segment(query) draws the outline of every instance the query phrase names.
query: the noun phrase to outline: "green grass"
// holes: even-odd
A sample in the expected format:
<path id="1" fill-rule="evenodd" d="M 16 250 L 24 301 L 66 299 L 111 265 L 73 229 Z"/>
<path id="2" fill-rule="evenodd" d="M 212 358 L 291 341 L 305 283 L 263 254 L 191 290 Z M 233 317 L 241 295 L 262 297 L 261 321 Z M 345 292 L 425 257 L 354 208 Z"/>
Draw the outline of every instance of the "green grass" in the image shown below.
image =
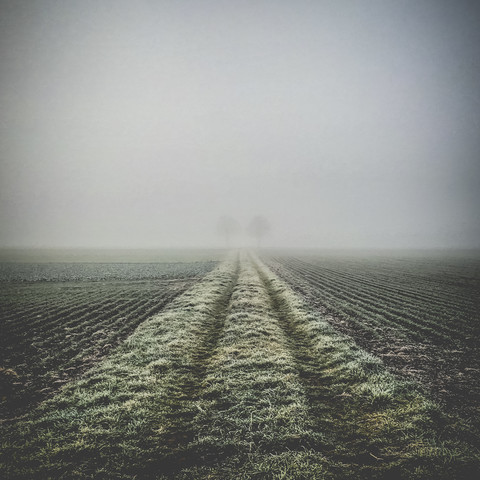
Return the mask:
<path id="1" fill-rule="evenodd" d="M 479 471 L 479 455 L 474 447 L 460 440 L 464 428 L 441 410 L 415 386 L 387 372 L 381 361 L 357 347 L 351 339 L 336 332 L 321 315 L 314 311 L 257 259 L 242 253 L 238 259 L 232 256 L 169 305 L 166 310 L 144 321 L 124 343 L 81 379 L 70 384 L 23 419 L 3 426 L 1 471 L 3 478 L 126 478 L 229 479 L 468 478 Z"/>

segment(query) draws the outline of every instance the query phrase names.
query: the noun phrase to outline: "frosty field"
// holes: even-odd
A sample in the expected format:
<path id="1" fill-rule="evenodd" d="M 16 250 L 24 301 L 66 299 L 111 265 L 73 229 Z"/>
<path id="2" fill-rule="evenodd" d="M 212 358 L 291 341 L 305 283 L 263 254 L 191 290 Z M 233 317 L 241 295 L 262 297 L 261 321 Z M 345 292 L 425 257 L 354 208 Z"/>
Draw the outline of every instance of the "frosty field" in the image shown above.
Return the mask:
<path id="1" fill-rule="evenodd" d="M 381 256 L 376 258 L 236 251 L 223 256 L 212 255 L 183 262 L 117 263 L 3 263 L 0 301 L 2 406 L 0 474 L 2 478 L 215 479 L 401 479 L 470 479 L 480 475 L 479 381 L 478 346 L 480 263 L 477 257 L 450 258 Z"/>

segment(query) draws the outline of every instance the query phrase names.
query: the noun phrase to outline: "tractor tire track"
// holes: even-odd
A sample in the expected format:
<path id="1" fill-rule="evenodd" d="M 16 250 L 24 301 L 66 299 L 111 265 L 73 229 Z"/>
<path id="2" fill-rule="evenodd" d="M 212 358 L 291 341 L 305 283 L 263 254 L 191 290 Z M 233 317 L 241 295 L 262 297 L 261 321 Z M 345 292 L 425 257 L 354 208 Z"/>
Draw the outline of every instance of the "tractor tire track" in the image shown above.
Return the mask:
<path id="1" fill-rule="evenodd" d="M 265 266 L 257 259 L 251 259 L 270 299 L 272 309 L 280 327 L 283 331 L 287 340 L 286 345 L 290 354 L 294 361 L 300 381 L 304 387 L 311 423 L 310 428 L 314 431 L 322 433 L 323 441 L 313 447 L 334 462 L 347 462 L 366 466 L 377 463 L 376 448 L 370 444 L 369 438 L 362 432 L 360 419 L 352 418 L 348 395 L 344 399 L 334 386 L 338 380 L 337 375 L 333 370 L 335 366 L 335 359 L 329 358 L 327 350 L 324 355 L 318 353 L 314 342 L 298 322 L 292 309 L 288 302 L 275 287 L 274 283 L 267 275 Z M 341 443 L 345 448 L 338 448 Z"/>
<path id="2" fill-rule="evenodd" d="M 170 393 L 165 405 L 168 412 L 166 416 L 169 422 L 168 426 L 156 440 L 159 446 L 158 451 L 158 457 L 154 462 L 149 464 L 144 473 L 148 478 L 163 474 L 170 475 L 197 462 L 195 455 L 188 451 L 188 446 L 194 439 L 197 432 L 194 426 L 194 420 L 200 411 L 196 403 L 201 398 L 208 367 L 211 359 L 215 354 L 224 329 L 226 319 L 228 315 L 233 293 L 238 282 L 241 267 L 239 257 L 237 256 L 233 273 L 205 322 L 198 329 L 198 339 L 195 348 L 190 354 L 190 362 L 186 363 L 178 371 L 177 382 L 169 386 Z"/>
<path id="3" fill-rule="evenodd" d="M 214 468 L 219 465 L 227 465 L 231 462 L 247 464 L 254 458 L 268 460 L 271 455 L 281 455 L 286 449 L 293 458 L 301 457 L 305 451 L 313 451 L 316 445 L 322 442 L 323 438 L 310 428 L 310 419 L 302 385 L 297 378 L 295 366 L 287 348 L 285 334 L 278 322 L 270 304 L 269 297 L 252 261 L 243 252 L 241 260 L 242 267 L 238 282 L 235 288 L 223 332 L 215 355 L 211 360 L 205 380 L 205 389 L 202 393 L 205 409 L 195 420 L 197 437 L 188 448 L 191 459 L 187 478 L 195 478 L 195 470 L 206 466 Z"/>
<path id="4" fill-rule="evenodd" d="M 267 267 L 287 283 L 330 323 L 337 331 L 352 338 L 361 348 L 380 358 L 394 374 L 408 380 L 413 380 L 421 384 L 426 391 L 449 412 L 460 415 L 468 421 L 476 424 L 476 430 L 480 428 L 478 412 L 480 401 L 479 377 L 480 365 L 474 346 L 470 346 L 465 338 L 468 334 L 477 341 L 475 335 L 468 333 L 467 326 L 460 327 L 456 335 L 464 338 L 457 348 L 445 348 L 447 338 L 444 333 L 435 332 L 436 337 L 415 333 L 415 328 L 388 322 L 388 318 L 384 316 L 383 321 L 373 323 L 371 315 L 365 314 L 349 313 L 344 306 L 336 307 L 333 301 L 325 302 L 326 294 L 322 290 L 323 303 L 319 303 L 319 291 L 323 288 L 305 276 L 300 270 L 294 270 L 287 261 L 270 260 Z M 347 285 L 344 292 L 348 292 Z M 380 284 L 381 289 L 386 288 Z"/>
<path id="5" fill-rule="evenodd" d="M 321 418 L 326 408 L 330 408 L 325 403 L 329 400 L 324 388 L 329 381 L 324 372 L 325 368 L 313 352 L 314 348 L 313 343 L 301 329 L 296 326 L 288 306 L 284 300 L 280 298 L 274 286 L 261 267 L 256 261 L 254 261 L 255 267 L 258 274 L 269 297 L 272 309 L 280 326 L 284 333 L 287 340 L 287 347 L 291 356 L 294 360 L 300 378 L 305 390 L 309 405 L 310 413 L 313 418 Z"/>

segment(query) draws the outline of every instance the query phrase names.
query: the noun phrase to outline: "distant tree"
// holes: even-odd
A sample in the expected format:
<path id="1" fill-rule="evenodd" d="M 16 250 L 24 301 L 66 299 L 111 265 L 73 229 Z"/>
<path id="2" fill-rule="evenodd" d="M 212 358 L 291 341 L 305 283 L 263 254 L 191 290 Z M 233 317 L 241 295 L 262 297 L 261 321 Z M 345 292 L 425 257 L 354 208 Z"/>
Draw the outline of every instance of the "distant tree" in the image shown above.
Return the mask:
<path id="1" fill-rule="evenodd" d="M 250 223 L 247 230 L 250 235 L 256 238 L 257 243 L 257 247 L 260 248 L 262 238 L 270 232 L 270 225 L 267 219 L 263 216 L 255 216 Z"/>
<path id="2" fill-rule="evenodd" d="M 231 246 L 231 242 L 232 236 L 234 236 L 240 229 L 238 222 L 233 218 L 229 216 L 223 216 L 219 219 L 217 227 L 219 234 L 223 236 L 225 240 L 226 247 L 228 248 Z"/>

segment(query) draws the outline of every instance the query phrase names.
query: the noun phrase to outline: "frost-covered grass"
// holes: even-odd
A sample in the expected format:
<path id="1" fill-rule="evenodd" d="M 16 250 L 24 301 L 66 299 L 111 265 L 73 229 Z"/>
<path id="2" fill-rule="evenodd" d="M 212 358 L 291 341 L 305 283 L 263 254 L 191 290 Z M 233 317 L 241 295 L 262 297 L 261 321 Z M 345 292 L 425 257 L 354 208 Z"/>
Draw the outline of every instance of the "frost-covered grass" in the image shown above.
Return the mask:
<path id="1" fill-rule="evenodd" d="M 477 438 L 477 446 L 480 447 L 480 328 L 480 252 L 436 252 L 382 253 L 328 254 L 319 252 L 308 254 L 304 253 L 263 256 L 268 266 L 298 292 L 338 330 L 353 338 L 363 348 L 384 361 L 388 368 L 402 376 L 420 382 L 430 396 L 440 403 L 447 411 L 459 416 Z"/>
<path id="2" fill-rule="evenodd" d="M 388 372 L 381 361 L 358 347 L 351 338 L 340 334 L 319 314 L 315 312 L 297 295 L 264 266 L 260 264 L 259 271 L 269 289 L 279 315 L 290 340 L 290 346 L 306 388 L 306 392 L 317 420 L 317 430 L 324 432 L 331 447 L 328 451 L 329 459 L 337 459 L 342 466 L 333 468 L 339 477 L 370 478 L 377 476 L 389 478 L 469 478 L 480 473 L 480 456 L 477 448 L 464 443 L 460 440 L 464 434 L 468 434 L 468 426 L 462 426 L 457 419 L 446 416 L 435 403 L 428 399 L 417 385 L 401 379 Z"/>
<path id="3" fill-rule="evenodd" d="M 232 256 L 171 304 L 168 310 L 145 321 L 127 340 L 84 378 L 64 388 L 61 393 L 3 432 L 3 476 L 9 478 L 104 478 L 251 479 L 435 478 L 473 478 L 479 467 L 478 452 L 460 439 L 462 430 L 414 386 L 388 373 L 380 361 L 357 347 L 348 337 L 340 335 L 320 315 L 312 310 L 257 259 L 242 253 L 239 262 Z"/>
<path id="4" fill-rule="evenodd" d="M 156 461 L 159 435 L 169 426 L 171 416 L 176 414 L 170 403 L 175 400 L 194 365 L 194 357 L 203 326 L 210 318 L 224 294 L 224 290 L 232 281 L 233 261 L 227 261 L 198 284 L 175 300 L 166 311 L 147 320 L 107 359 L 101 363 L 82 379 L 66 386 L 57 396 L 45 402 L 25 419 L 13 425 L 4 425 L 2 435 L 2 478 L 45 478 L 100 478 L 105 475 L 111 478 L 130 478 L 139 471 L 148 470 L 149 464 Z"/>
<path id="5" fill-rule="evenodd" d="M 262 470 L 266 464 L 274 465 L 276 456 L 279 463 L 277 469 L 288 459 L 289 463 L 305 457 L 305 450 L 322 443 L 323 433 L 313 431 L 308 409 L 307 399 L 292 356 L 287 347 L 287 339 L 277 320 L 264 287 L 252 263 L 243 258 L 242 268 L 237 285 L 233 292 L 230 309 L 225 322 L 223 334 L 207 368 L 199 413 L 195 420 L 197 436 L 190 446 L 197 456 L 206 458 L 215 473 L 219 461 L 227 457 L 226 467 L 218 469 L 219 478 L 230 475 L 236 470 L 254 475 Z M 200 461 L 193 471 L 194 478 L 202 468 Z"/>
<path id="6" fill-rule="evenodd" d="M 1 285 L 0 302 L 0 420 L 22 414 L 41 400 L 51 395 L 67 382 L 77 377 L 103 358 L 114 348 L 133 332 L 138 325 L 160 311 L 173 299 L 195 283 L 199 278 L 192 277 L 181 280 L 145 280 L 89 282 L 58 282 L 10 283 Z"/>

